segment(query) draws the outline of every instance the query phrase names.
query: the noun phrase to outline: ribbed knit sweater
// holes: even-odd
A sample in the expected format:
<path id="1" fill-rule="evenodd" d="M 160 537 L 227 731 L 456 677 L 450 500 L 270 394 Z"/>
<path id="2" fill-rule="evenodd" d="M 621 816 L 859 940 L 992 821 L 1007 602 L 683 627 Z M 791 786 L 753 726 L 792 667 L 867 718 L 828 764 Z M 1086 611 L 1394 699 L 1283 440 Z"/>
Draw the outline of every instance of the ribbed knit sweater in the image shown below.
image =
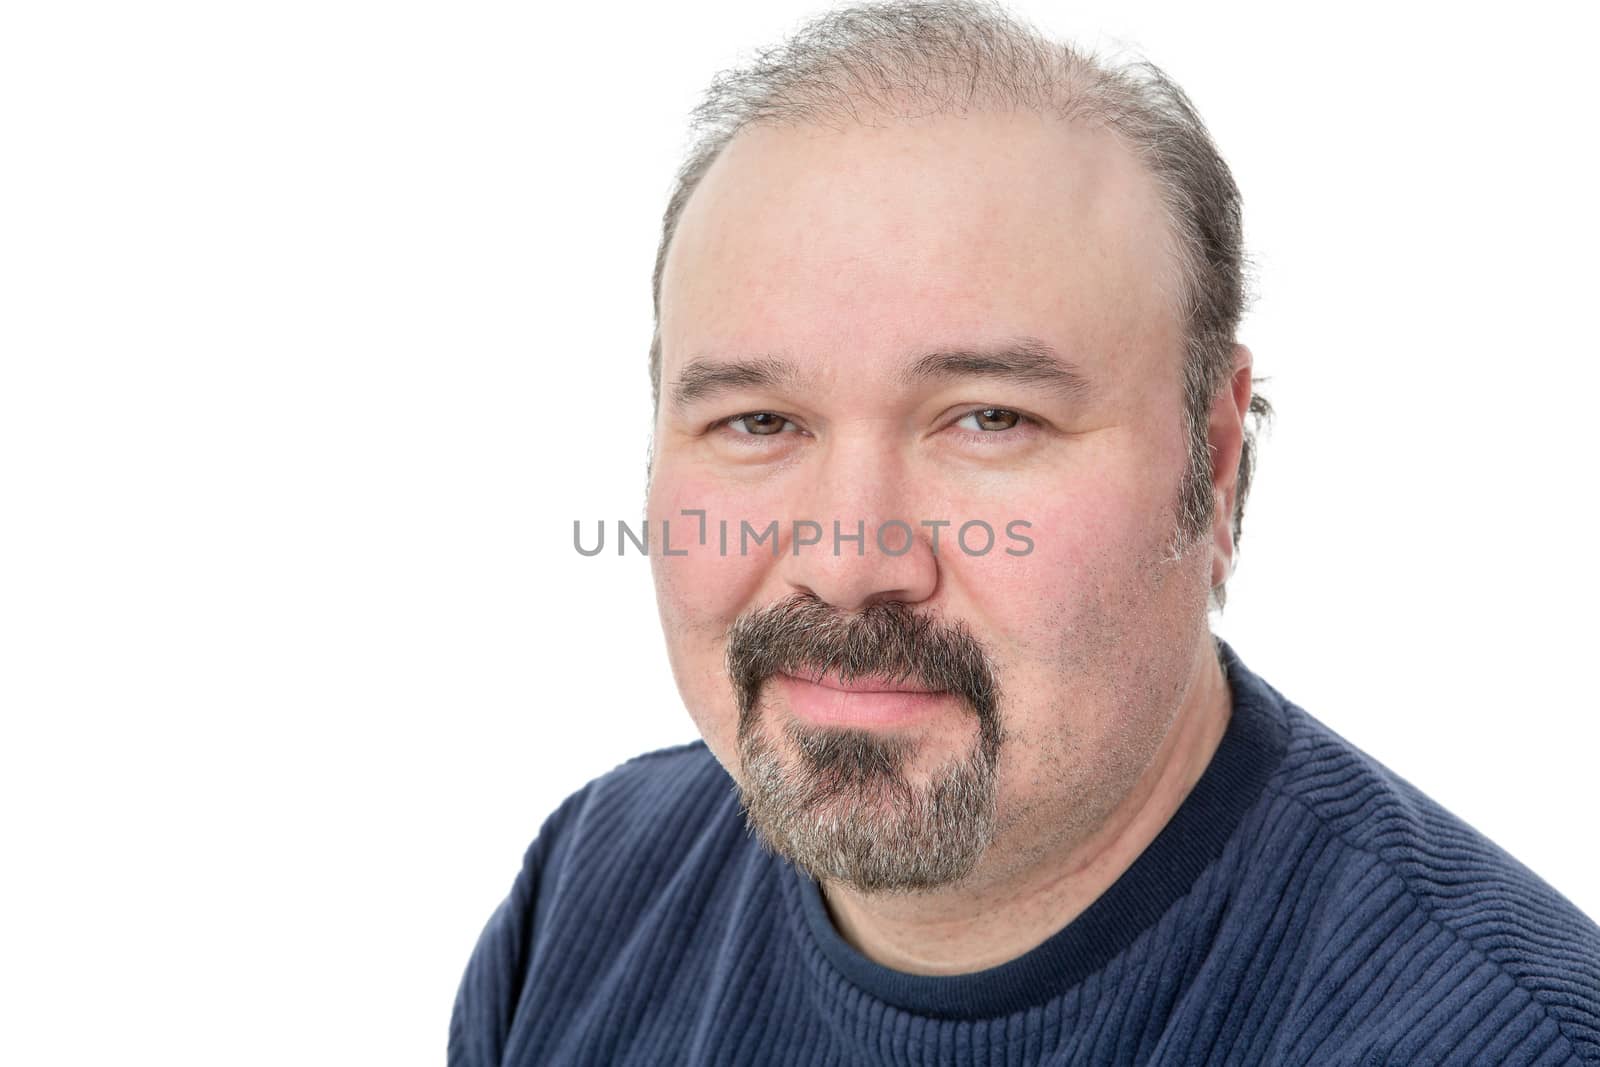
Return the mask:
<path id="1" fill-rule="evenodd" d="M 746 830 L 731 779 L 701 742 L 640 755 L 574 793 L 543 825 L 506 900 L 491 918 L 468 964 L 451 1016 L 448 1050 L 451 1067 L 552 1064 L 957 1065 L 1109 1064 L 1600 1065 L 1600 930 L 1569 901 L 1480 834 L 1278 693 L 1218 641 L 1234 704 L 1228 727 L 1208 768 L 1157 838 L 1103 895 L 1044 942 L 1013 961 L 972 974 L 938 977 L 905 974 L 874 963 L 837 934 L 815 881 L 759 846 Z"/>

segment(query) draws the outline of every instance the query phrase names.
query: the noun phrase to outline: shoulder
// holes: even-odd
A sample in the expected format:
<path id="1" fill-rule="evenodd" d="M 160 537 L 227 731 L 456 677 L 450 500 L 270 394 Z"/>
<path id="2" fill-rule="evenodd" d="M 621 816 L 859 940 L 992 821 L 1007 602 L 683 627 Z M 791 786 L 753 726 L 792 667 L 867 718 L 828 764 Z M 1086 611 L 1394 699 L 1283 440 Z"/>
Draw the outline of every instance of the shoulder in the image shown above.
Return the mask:
<path id="1" fill-rule="evenodd" d="M 566 818 L 574 818 L 593 829 L 597 824 L 616 829 L 640 828 L 690 811 L 712 798 L 720 799 L 734 790 L 732 780 L 701 739 L 637 754 L 589 782 L 565 802 L 564 808 L 577 809 Z"/>
<path id="2" fill-rule="evenodd" d="M 574 1007 L 616 978 L 615 969 L 635 966 L 639 960 L 625 953 L 596 951 L 596 946 L 629 944 L 639 931 L 674 927 L 711 884 L 733 868 L 729 860 L 746 842 L 732 780 L 701 740 L 634 756 L 572 793 L 545 819 L 528 850 L 508 896 L 490 918 L 469 959 L 451 1016 L 448 1060 L 452 1067 L 501 1063 L 520 1019 L 544 1018 L 535 1005 Z"/>
<path id="3" fill-rule="evenodd" d="M 1452 1043 L 1465 1041 L 1471 1024 L 1481 1022 L 1479 1040 L 1521 1041 L 1553 1051 L 1566 1044 L 1581 1062 L 1600 1064 L 1600 928 L 1560 893 L 1482 833 L 1261 680 L 1253 678 L 1271 697 L 1286 736 L 1285 757 L 1268 785 L 1269 800 L 1299 827 L 1296 854 L 1327 857 L 1314 906 L 1306 911 L 1306 933 L 1317 979 L 1306 992 L 1307 1003 L 1343 1002 L 1342 1011 L 1364 1002 L 1385 1021 L 1396 1062 L 1427 1062 Z M 1487 1020 L 1488 1013 L 1509 1013 L 1516 1006 L 1497 1031 Z M 1383 1004 L 1384 989 L 1394 989 L 1393 1001 Z"/>
<path id="4" fill-rule="evenodd" d="M 546 868 L 556 868 L 575 855 L 590 851 L 668 852 L 685 836 L 693 836 L 718 821 L 713 813 L 727 814 L 728 807 L 738 808 L 732 780 L 701 739 L 638 754 L 593 779 L 565 799 L 544 823 L 529 851 Z"/>

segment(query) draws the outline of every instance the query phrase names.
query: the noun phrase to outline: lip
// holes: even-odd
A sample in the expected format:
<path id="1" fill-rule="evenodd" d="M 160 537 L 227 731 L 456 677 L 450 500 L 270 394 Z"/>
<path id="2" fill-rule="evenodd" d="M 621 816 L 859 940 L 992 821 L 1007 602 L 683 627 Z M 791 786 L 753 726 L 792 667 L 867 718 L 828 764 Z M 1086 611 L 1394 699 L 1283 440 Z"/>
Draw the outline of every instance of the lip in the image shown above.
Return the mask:
<path id="1" fill-rule="evenodd" d="M 931 689 L 913 682 L 879 678 L 856 678 L 847 682 L 840 680 L 836 671 L 811 679 L 781 673 L 773 676 L 773 681 L 788 707 L 797 717 L 816 725 L 847 726 L 861 728 L 889 727 L 912 724 L 946 708 L 955 696 L 948 691 Z"/>
<path id="2" fill-rule="evenodd" d="M 842 680 L 838 671 L 831 671 L 825 674 L 814 677 L 785 674 L 784 677 L 833 690 L 850 693 L 905 693 L 928 694 L 943 692 L 908 681 L 899 681 L 883 678 L 865 677 Z"/>

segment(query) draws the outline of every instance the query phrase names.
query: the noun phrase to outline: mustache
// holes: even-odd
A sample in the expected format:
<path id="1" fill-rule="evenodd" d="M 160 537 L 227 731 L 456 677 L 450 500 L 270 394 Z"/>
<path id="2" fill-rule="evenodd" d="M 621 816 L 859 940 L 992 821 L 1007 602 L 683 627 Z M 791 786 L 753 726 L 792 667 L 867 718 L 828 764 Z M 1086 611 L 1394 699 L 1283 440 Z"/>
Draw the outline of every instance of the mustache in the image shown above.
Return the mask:
<path id="1" fill-rule="evenodd" d="M 813 594 L 800 592 L 739 616 L 729 629 L 725 661 L 739 704 L 742 724 L 753 715 L 763 682 L 776 673 L 810 678 L 835 670 L 844 682 L 860 678 L 885 678 L 897 682 L 909 681 L 960 696 L 977 715 L 986 735 L 998 734 L 996 707 L 1000 695 L 994 667 L 983 647 L 961 622 L 947 623 L 898 601 L 880 601 L 854 613 L 841 613 Z"/>

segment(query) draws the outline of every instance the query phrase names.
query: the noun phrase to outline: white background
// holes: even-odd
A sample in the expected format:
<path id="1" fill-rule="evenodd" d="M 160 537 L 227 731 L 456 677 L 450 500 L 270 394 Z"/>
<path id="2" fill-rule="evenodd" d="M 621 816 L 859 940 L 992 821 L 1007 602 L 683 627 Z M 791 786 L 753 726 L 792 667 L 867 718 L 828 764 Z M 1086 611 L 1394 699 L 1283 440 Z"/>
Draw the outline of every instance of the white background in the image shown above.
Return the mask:
<path id="1" fill-rule="evenodd" d="M 578 557 L 571 522 L 639 516 L 648 425 L 649 277 L 660 215 L 694 96 L 713 72 L 792 26 L 813 4 L 696 3 L 612 7 L 319 2 L 7 5 L 0 20 L 0 798 L 4 812 L 0 1059 L 13 1063 L 438 1063 L 460 968 L 543 817 L 569 792 L 632 754 L 696 737 L 667 669 L 644 558 Z M 1017 5 L 1046 28 L 1090 44 L 1141 48 L 1197 100 L 1242 186 L 1261 299 L 1243 329 L 1281 417 L 1266 442 L 1222 633 L 1275 686 L 1506 847 L 1592 915 L 1600 913 L 1596 789 L 1594 418 L 1596 371 L 1593 36 L 1561 7 L 1221 5 L 1113 2 Z"/>

